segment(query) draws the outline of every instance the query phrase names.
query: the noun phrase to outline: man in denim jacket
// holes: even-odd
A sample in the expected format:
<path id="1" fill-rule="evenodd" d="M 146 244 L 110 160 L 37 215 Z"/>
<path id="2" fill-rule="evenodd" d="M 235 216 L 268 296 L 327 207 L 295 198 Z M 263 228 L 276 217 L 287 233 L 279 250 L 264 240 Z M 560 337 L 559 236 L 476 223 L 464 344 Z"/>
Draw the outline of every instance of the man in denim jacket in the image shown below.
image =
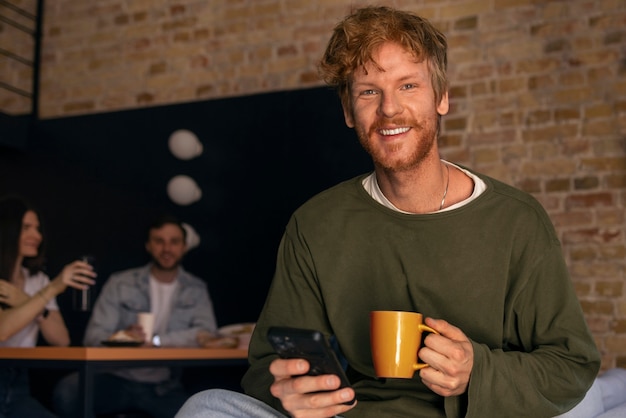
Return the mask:
<path id="1" fill-rule="evenodd" d="M 154 335 L 149 343 L 155 346 L 197 346 L 196 338 L 199 331 L 215 332 L 217 327 L 213 308 L 205 282 L 184 270 L 180 263 L 187 249 L 185 241 L 186 232 L 182 224 L 172 217 L 159 218 L 150 226 L 145 248 L 153 260 L 145 266 L 114 273 L 105 284 L 96 303 L 83 340 L 86 346 L 97 346 L 119 331 L 128 339 L 146 341 L 146 333 L 137 323 L 138 312 L 151 312 L 154 317 Z M 178 375 L 168 368 L 145 368 L 119 369 L 94 376 L 94 413 L 98 414 L 137 410 L 146 412 L 155 417 L 171 418 L 189 396 L 181 386 Z M 78 374 L 71 374 L 56 385 L 54 400 L 58 413 L 64 417 L 77 417 L 81 415 L 77 396 L 78 390 Z"/>

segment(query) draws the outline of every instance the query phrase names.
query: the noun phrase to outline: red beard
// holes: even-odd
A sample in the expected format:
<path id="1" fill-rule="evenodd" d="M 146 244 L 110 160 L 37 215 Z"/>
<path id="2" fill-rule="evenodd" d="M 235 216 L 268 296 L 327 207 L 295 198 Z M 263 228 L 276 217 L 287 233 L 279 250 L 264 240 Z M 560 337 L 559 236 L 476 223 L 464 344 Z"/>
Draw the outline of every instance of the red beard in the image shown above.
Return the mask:
<path id="1" fill-rule="evenodd" d="M 437 117 L 435 124 L 429 123 L 420 123 L 415 120 L 405 120 L 401 119 L 389 120 L 378 119 L 369 129 L 367 133 L 357 127 L 356 131 L 360 142 L 363 147 L 371 156 L 375 165 L 392 172 L 399 172 L 409 170 L 419 165 L 432 151 L 437 139 L 438 132 L 439 118 Z M 385 144 L 379 139 L 381 135 L 379 132 L 383 127 L 390 127 L 388 126 L 409 127 L 412 129 L 406 133 L 407 137 L 400 141 L 396 141 L 389 144 Z M 398 154 L 401 150 L 409 148 L 403 156 L 392 155 Z"/>

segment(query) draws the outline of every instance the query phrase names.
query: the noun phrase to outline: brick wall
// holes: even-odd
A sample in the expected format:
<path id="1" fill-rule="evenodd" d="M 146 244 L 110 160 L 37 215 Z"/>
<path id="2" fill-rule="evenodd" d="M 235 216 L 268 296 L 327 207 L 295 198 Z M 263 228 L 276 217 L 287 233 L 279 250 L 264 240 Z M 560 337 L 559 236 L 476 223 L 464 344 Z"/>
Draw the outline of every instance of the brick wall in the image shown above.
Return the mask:
<path id="1" fill-rule="evenodd" d="M 626 236 L 626 4 L 624 0 L 401 0 L 379 2 L 414 10 L 434 21 L 448 35 L 452 110 L 444 119 L 442 150 L 444 157 L 469 166 L 533 193 L 544 205 L 554 221 L 582 305 L 603 356 L 603 368 L 626 365 Z M 371 2 L 352 0 L 108 0 L 91 1 L 59 0 L 46 2 L 40 110 L 43 118 L 107 111 L 318 86 L 315 67 L 334 24 L 354 6 Z"/>
<path id="2" fill-rule="evenodd" d="M 33 90 L 33 81 L 35 53 L 35 39 L 34 35 L 36 27 L 36 0 L 12 0 L 7 7 L 0 3 L 0 112 L 19 115 L 30 113 L 32 105 L 31 97 Z"/>

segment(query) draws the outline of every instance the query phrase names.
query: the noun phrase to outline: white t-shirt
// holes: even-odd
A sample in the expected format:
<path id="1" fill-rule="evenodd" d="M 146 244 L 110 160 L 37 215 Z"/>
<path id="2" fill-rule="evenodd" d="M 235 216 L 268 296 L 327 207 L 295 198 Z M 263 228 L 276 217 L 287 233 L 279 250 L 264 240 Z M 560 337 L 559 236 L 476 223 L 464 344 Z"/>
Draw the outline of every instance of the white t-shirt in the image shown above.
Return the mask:
<path id="1" fill-rule="evenodd" d="M 375 172 L 373 172 L 362 181 L 362 184 L 365 189 L 372 198 L 382 205 L 401 213 L 412 214 L 411 212 L 404 211 L 399 209 L 388 200 L 381 191 L 377 182 Z M 475 199 L 486 190 L 486 184 L 480 178 L 468 171 L 456 165 L 443 160 L 441 161 L 460 170 L 473 180 L 474 186 L 473 193 L 466 199 L 436 212 L 442 212 L 458 208 L 470 202 Z"/>
<path id="2" fill-rule="evenodd" d="M 173 296 L 178 286 L 178 280 L 168 283 L 164 283 L 160 282 L 150 275 L 150 300 L 151 312 L 154 316 L 154 327 L 153 331 L 155 335 L 166 333 L 173 302 Z M 112 373 L 127 379 L 140 382 L 153 383 L 157 383 L 165 381 L 169 379 L 171 373 L 169 368 L 163 367 L 151 368 L 143 367 L 117 370 Z"/>
<path id="3" fill-rule="evenodd" d="M 150 275 L 150 295 L 151 311 L 154 316 L 154 334 L 161 334 L 165 333 L 172 306 L 172 299 L 178 285 L 178 279 L 170 283 L 164 283 L 160 282 Z"/>
<path id="4" fill-rule="evenodd" d="M 39 329 L 38 323 L 34 319 L 22 329 L 7 340 L 0 343 L 0 347 L 32 347 L 36 346 Z M 32 296 L 40 290 L 48 285 L 50 281 L 48 276 L 41 271 L 31 276 L 26 268 L 22 269 L 25 278 L 24 285 L 24 292 L 29 295 Z M 52 297 L 45 307 L 49 310 L 59 310 L 56 300 L 57 299 Z"/>

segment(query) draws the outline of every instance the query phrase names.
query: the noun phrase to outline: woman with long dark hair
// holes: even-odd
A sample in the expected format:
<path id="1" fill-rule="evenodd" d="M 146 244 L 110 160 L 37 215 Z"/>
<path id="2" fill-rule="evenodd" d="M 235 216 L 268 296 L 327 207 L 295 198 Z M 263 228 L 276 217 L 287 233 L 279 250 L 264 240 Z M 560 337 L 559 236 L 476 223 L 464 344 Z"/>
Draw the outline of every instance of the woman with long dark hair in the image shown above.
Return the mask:
<path id="1" fill-rule="evenodd" d="M 16 197 L 7 197 L 0 200 L 0 347 L 31 347 L 36 345 L 39 332 L 48 344 L 54 346 L 68 346 L 70 342 L 69 334 L 56 302 L 56 296 L 65 291 L 68 286 L 81 289 L 94 283 L 95 273 L 90 265 L 81 261 L 75 261 L 65 266 L 59 275 L 51 280 L 41 269 L 43 261 L 43 238 L 38 213 L 23 200 Z M 0 369 L 0 418 L 47 417 L 54 416 L 30 395 L 27 371 L 22 369 L 7 367 Z"/>

